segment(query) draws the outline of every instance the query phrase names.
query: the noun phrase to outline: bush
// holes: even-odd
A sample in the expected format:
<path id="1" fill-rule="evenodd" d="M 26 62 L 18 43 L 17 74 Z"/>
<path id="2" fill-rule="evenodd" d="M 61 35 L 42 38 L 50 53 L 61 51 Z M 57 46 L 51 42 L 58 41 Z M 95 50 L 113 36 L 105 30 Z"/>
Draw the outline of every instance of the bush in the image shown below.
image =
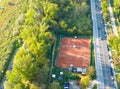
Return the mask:
<path id="1" fill-rule="evenodd" d="M 97 85 L 96 83 L 92 89 L 98 89 L 97 86 Z"/>

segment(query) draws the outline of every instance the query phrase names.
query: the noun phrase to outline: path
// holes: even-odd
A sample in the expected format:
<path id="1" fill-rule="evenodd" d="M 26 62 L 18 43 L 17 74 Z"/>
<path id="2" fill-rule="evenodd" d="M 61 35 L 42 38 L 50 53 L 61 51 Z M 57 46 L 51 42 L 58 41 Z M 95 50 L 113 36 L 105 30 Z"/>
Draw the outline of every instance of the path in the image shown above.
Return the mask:
<path id="1" fill-rule="evenodd" d="M 90 83 L 89 87 L 86 89 L 93 89 L 94 86 L 98 83 L 97 80 L 92 80 Z"/>
<path id="2" fill-rule="evenodd" d="M 118 34 L 115 22 L 114 16 L 112 11 L 112 7 L 110 1 L 111 0 L 108 0 L 108 8 L 110 16 L 112 27 L 114 35 L 118 37 Z"/>
<path id="3" fill-rule="evenodd" d="M 80 89 L 80 86 L 78 85 L 76 80 L 72 80 L 68 83 L 70 84 L 70 88 L 68 89 Z"/>
<path id="4" fill-rule="evenodd" d="M 13 60 L 15 56 L 19 49 L 15 49 L 17 50 L 13 53 L 15 54 L 13 55 L 8 67 L 7 71 L 11 71 L 12 70 Z M 4 79 L 3 77 L 1 84 L 0 82 L 0 89 L 4 89 L 4 83 L 6 79 L 6 75 L 4 75 Z"/>
<path id="5" fill-rule="evenodd" d="M 52 72 L 54 60 L 54 57 L 56 45 L 56 39 L 55 37 L 54 44 L 52 54 L 51 66 L 50 69 L 50 74 L 48 83 L 50 84 L 51 80 L 52 80 L 51 75 L 52 77 Z"/>

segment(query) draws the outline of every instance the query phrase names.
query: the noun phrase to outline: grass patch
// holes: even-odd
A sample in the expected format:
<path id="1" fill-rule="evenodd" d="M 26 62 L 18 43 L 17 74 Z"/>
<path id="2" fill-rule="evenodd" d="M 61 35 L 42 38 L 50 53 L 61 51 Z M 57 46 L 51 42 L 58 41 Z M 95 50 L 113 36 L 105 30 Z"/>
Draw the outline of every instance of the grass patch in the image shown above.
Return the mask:
<path id="1" fill-rule="evenodd" d="M 60 84 L 62 87 L 65 81 L 66 82 L 67 82 L 71 80 L 76 80 L 80 79 L 80 78 L 79 74 L 71 72 L 67 69 L 63 69 L 55 66 L 54 65 L 53 74 L 57 75 L 56 76 L 55 80 L 54 78 L 53 81 L 57 80 Z M 61 71 L 62 71 L 64 75 L 63 74 L 63 79 L 61 80 L 59 80 L 59 76 Z"/>
<path id="2" fill-rule="evenodd" d="M 11 2 L 11 3 L 14 2 L 15 4 L 19 2 L 19 0 L 15 1 L 17 0 L 2 0 L 0 4 L 0 7 L 4 9 L 1 9 L 0 11 L 0 15 L 1 13 L 0 18 L 0 31 L 1 29 L 1 28 L 5 26 L 7 19 L 9 19 L 10 16 L 14 13 L 15 13 L 15 9 L 18 7 L 16 5 L 14 6 L 9 5 L 8 3 Z"/>
<path id="3" fill-rule="evenodd" d="M 54 62 L 55 67 L 56 66 L 56 62 L 58 57 L 60 47 L 61 39 L 63 39 L 59 36 L 55 38 L 57 39 L 56 45 L 54 59 L 55 57 Z"/>
<path id="4" fill-rule="evenodd" d="M 95 67 L 95 61 L 94 50 L 94 46 L 93 37 L 91 37 L 91 65 Z"/>

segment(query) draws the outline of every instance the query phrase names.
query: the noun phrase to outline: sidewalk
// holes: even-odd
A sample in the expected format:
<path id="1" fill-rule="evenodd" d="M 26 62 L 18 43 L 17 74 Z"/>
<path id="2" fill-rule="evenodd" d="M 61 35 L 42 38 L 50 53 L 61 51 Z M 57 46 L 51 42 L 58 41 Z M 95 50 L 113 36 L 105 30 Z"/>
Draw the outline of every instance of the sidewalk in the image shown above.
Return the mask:
<path id="1" fill-rule="evenodd" d="M 114 66 L 113 65 L 115 64 L 111 63 L 111 68 L 113 69 L 113 73 L 114 79 L 115 89 L 118 89 L 116 79 L 116 75 L 115 77 L 116 74 L 114 70 Z M 109 52 L 109 55 L 112 57 L 111 49 L 109 47 L 109 51 L 108 49 Z M 105 30 L 107 34 L 107 28 L 105 24 Z M 107 39 L 107 43 L 109 46 L 109 41 Z M 113 60 L 112 58 L 111 60 Z"/>
<path id="2" fill-rule="evenodd" d="M 118 37 L 119 36 L 117 30 L 115 22 L 115 19 L 112 11 L 112 7 L 110 1 L 111 0 L 108 0 L 108 11 L 109 9 L 110 18 L 111 22 L 114 35 Z"/>
<path id="3" fill-rule="evenodd" d="M 92 80 L 88 88 L 86 89 L 91 89 L 98 83 L 97 80 Z"/>

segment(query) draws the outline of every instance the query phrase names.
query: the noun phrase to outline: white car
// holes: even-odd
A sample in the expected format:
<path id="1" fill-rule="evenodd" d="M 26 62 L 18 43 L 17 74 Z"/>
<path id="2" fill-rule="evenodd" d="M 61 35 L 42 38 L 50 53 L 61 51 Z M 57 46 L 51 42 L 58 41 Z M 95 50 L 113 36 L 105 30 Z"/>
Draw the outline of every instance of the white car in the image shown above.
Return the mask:
<path id="1" fill-rule="evenodd" d="M 100 15 L 101 14 L 104 12 L 100 11 Z"/>
<path id="2" fill-rule="evenodd" d="M 102 37 L 99 37 L 100 40 L 102 40 Z"/>
<path id="3" fill-rule="evenodd" d="M 111 63 L 113 63 L 113 60 L 111 59 L 108 61 Z"/>
<path id="4" fill-rule="evenodd" d="M 111 80 L 114 80 L 113 76 L 111 76 Z"/>

